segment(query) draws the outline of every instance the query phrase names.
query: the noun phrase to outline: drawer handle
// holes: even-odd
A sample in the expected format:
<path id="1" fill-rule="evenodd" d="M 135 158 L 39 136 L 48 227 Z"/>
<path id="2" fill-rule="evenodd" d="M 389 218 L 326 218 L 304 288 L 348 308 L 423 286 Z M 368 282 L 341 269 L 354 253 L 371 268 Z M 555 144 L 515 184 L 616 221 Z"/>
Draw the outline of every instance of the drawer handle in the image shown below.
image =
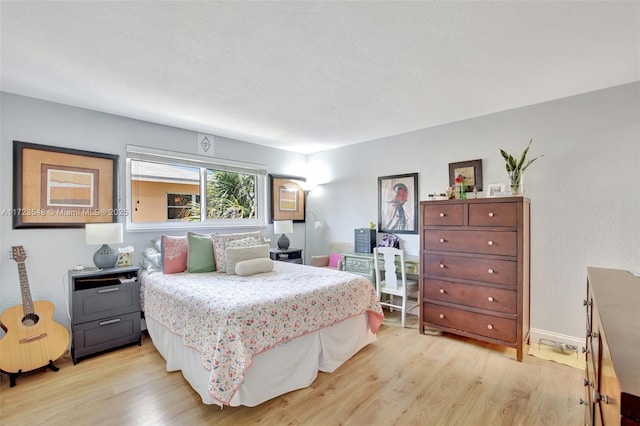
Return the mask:
<path id="1" fill-rule="evenodd" d="M 444 216 L 445 218 L 445 213 L 441 212 L 439 215 L 439 217 L 443 218 Z"/>
<path id="2" fill-rule="evenodd" d="M 492 324 L 488 324 L 487 327 L 490 331 L 491 330 L 493 329 L 493 325 Z"/>
<path id="3" fill-rule="evenodd" d="M 442 263 L 440 263 L 439 267 L 441 268 L 439 269 L 444 269 L 445 267 L 446 266 Z"/>
<path id="4" fill-rule="evenodd" d="M 439 242 L 442 243 L 446 242 L 445 241 L 445 239 L 441 238 L 440 238 Z"/>
<path id="5" fill-rule="evenodd" d="M 97 291 L 98 294 L 105 293 L 114 292 L 119 291 L 119 287 L 115 287 L 111 288 L 103 289 Z"/>
<path id="6" fill-rule="evenodd" d="M 445 294 L 445 290 L 442 288 L 438 291 L 442 294 Z"/>
<path id="7" fill-rule="evenodd" d="M 441 313 L 440 315 L 439 313 L 439 318 L 442 319 L 446 318 L 445 317 L 445 315 Z"/>
<path id="8" fill-rule="evenodd" d="M 117 319 L 106 320 L 108 321 L 103 321 L 99 323 L 99 326 L 102 326 L 111 324 L 120 322 L 122 320 L 119 318 L 115 318 Z"/>
<path id="9" fill-rule="evenodd" d="M 494 300 L 495 299 L 491 296 L 490 296 L 486 299 L 490 302 L 493 302 Z"/>
<path id="10" fill-rule="evenodd" d="M 490 268 L 489 270 L 488 268 L 488 273 L 490 274 L 494 274 L 495 270 L 494 272 L 494 269 Z"/>
<path id="11" fill-rule="evenodd" d="M 488 215 L 490 217 L 494 217 L 495 213 L 494 215 L 494 212 L 489 212 Z"/>
<path id="12" fill-rule="evenodd" d="M 491 240 L 489 240 L 488 243 L 489 246 L 493 246 L 494 244 L 495 243 Z"/>

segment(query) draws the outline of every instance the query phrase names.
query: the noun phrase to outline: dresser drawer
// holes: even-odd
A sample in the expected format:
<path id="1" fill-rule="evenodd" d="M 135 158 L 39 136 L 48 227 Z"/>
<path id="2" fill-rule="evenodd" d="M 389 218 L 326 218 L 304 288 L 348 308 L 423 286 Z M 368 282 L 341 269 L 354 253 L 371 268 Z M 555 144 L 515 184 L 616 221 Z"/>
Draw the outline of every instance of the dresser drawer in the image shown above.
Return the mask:
<path id="1" fill-rule="evenodd" d="M 512 343 L 516 341 L 516 320 L 477 313 L 449 307 L 428 303 L 423 303 L 424 315 L 426 322 L 458 331 L 462 331 Z"/>
<path id="2" fill-rule="evenodd" d="M 423 245 L 425 249 L 430 250 L 460 252 L 499 255 L 517 256 L 517 233 L 509 231 L 501 232 L 481 231 L 447 230 L 435 229 L 427 232 L 423 233 Z"/>
<path id="3" fill-rule="evenodd" d="M 514 286 L 517 284 L 516 273 L 517 269 L 517 265 L 515 261 L 480 258 L 450 255 L 446 254 L 434 254 L 426 253 L 424 257 L 425 272 L 431 276 L 436 276 L 474 280 Z"/>
<path id="4" fill-rule="evenodd" d="M 510 313 L 515 314 L 517 311 L 516 296 L 516 292 L 513 290 L 502 289 L 472 284 L 459 283 L 439 280 L 424 279 L 424 297 L 427 299 L 457 304 L 504 313 Z"/>
<path id="5" fill-rule="evenodd" d="M 464 204 L 443 204 L 426 205 L 423 211 L 423 224 L 429 226 L 464 226 Z"/>
<path id="6" fill-rule="evenodd" d="M 135 312 L 139 312 L 140 308 L 140 288 L 138 282 L 129 282 L 116 285 L 79 290 L 74 292 L 73 299 L 73 323 L 77 324 L 123 314 Z"/>
<path id="7" fill-rule="evenodd" d="M 508 227 L 515 227 L 517 223 L 517 208 L 516 203 L 508 203 L 494 203 L 472 204 L 469 205 L 469 226 L 485 226 Z"/>
<path id="8" fill-rule="evenodd" d="M 74 360 L 80 357 L 90 354 L 130 343 L 140 342 L 141 336 L 141 325 L 140 312 L 117 316 L 110 317 L 73 326 L 73 352 Z"/>
<path id="9" fill-rule="evenodd" d="M 350 257 L 345 257 L 345 271 L 363 274 L 368 274 L 372 273 L 373 269 L 373 259 L 365 259 Z"/>

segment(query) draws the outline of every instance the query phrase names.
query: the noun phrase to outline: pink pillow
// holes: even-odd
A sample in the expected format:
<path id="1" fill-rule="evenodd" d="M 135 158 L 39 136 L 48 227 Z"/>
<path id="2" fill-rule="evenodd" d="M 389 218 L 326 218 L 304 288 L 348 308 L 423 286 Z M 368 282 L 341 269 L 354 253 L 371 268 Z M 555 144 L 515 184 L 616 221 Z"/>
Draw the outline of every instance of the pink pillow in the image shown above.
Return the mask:
<path id="1" fill-rule="evenodd" d="M 342 256 L 343 255 L 334 253 L 329 255 L 329 266 L 337 269 L 339 261 L 342 259 Z"/>
<path id="2" fill-rule="evenodd" d="M 187 236 L 170 236 L 162 235 L 161 239 L 162 243 L 162 251 L 161 249 L 162 257 L 163 273 L 170 274 L 184 272 L 187 268 L 188 248 L 189 246 Z"/>

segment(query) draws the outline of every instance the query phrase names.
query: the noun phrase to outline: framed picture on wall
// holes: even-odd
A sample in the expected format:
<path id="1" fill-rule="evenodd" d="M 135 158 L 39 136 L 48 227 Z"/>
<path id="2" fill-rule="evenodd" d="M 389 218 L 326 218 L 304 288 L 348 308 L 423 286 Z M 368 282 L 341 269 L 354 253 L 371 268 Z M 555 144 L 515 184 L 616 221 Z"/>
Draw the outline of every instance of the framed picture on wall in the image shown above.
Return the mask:
<path id="1" fill-rule="evenodd" d="M 301 177 L 274 175 L 269 174 L 270 183 L 271 215 L 270 222 L 282 220 L 292 220 L 295 222 L 305 222 L 305 192 L 299 183 L 307 180 Z"/>
<path id="2" fill-rule="evenodd" d="M 378 177 L 378 231 L 395 234 L 399 233 L 418 234 L 418 173 Z"/>
<path id="3" fill-rule="evenodd" d="M 118 155 L 100 153 L 24 142 L 13 141 L 13 207 L 12 212 L 14 229 L 31 228 L 82 227 L 87 223 L 107 223 L 116 221 L 117 209 L 117 199 Z"/>
<path id="4" fill-rule="evenodd" d="M 457 176 L 462 176 L 466 192 L 472 192 L 475 186 L 478 192 L 483 190 L 482 173 L 482 159 L 453 163 L 449 163 L 449 184 L 452 188 L 456 185 L 455 180 Z"/>

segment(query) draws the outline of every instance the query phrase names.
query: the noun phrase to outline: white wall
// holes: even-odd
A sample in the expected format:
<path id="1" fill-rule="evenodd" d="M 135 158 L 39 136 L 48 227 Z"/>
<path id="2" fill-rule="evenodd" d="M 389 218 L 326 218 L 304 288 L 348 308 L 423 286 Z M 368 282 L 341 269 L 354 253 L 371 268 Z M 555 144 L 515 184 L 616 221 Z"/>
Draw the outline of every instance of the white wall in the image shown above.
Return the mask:
<path id="1" fill-rule="evenodd" d="M 318 232 L 308 223 L 307 254 L 324 253 L 330 240 L 352 241 L 354 228 L 366 227 L 369 221 L 377 222 L 377 177 L 381 176 L 419 172 L 419 198 L 424 201 L 429 193 L 442 192 L 448 184 L 448 163 L 482 158 L 484 183 L 506 182 L 507 178 L 499 148 L 518 156 L 533 137 L 529 157 L 545 154 L 526 171 L 524 178 L 525 193 L 531 200 L 531 314 L 532 336 L 542 335 L 562 341 L 583 341 L 585 316 L 582 301 L 586 294 L 586 266 L 594 266 L 640 270 L 640 188 L 638 184 L 640 165 L 640 82 L 582 95 L 507 111 L 315 154 L 309 156 L 309 168 L 321 171 L 322 178 L 330 180 L 310 193 L 307 207 L 328 225 Z M 419 254 L 418 235 L 400 234 L 405 250 L 412 254 Z"/>
<path id="2" fill-rule="evenodd" d="M 120 155 L 119 207 L 125 209 L 125 167 L 126 145 L 131 144 L 197 154 L 197 132 L 160 125 L 0 92 L 0 210 L 12 208 L 12 141 L 16 140 Z M 26 265 L 33 300 L 51 300 L 56 306 L 55 320 L 65 325 L 69 325 L 66 302 L 68 293 L 67 278 L 68 270 L 78 264 L 91 265 L 93 254 L 98 247 L 84 245 L 84 229 L 12 229 L 12 217 L 4 213 L 0 219 L 0 312 L 9 307 L 22 303 L 16 264 L 8 257 L 12 245 L 23 245 L 27 253 Z M 306 156 L 217 136 L 214 149 L 216 157 L 267 165 L 268 173 L 305 176 Z M 139 263 L 141 250 L 150 245 L 150 240 L 159 236 L 159 232 L 125 233 L 125 245 L 135 245 L 134 263 Z M 294 233 L 289 236 L 293 247 L 304 247 L 304 224 L 295 224 Z M 275 243 L 272 233 L 272 227 L 268 226 L 262 230 Z"/>

